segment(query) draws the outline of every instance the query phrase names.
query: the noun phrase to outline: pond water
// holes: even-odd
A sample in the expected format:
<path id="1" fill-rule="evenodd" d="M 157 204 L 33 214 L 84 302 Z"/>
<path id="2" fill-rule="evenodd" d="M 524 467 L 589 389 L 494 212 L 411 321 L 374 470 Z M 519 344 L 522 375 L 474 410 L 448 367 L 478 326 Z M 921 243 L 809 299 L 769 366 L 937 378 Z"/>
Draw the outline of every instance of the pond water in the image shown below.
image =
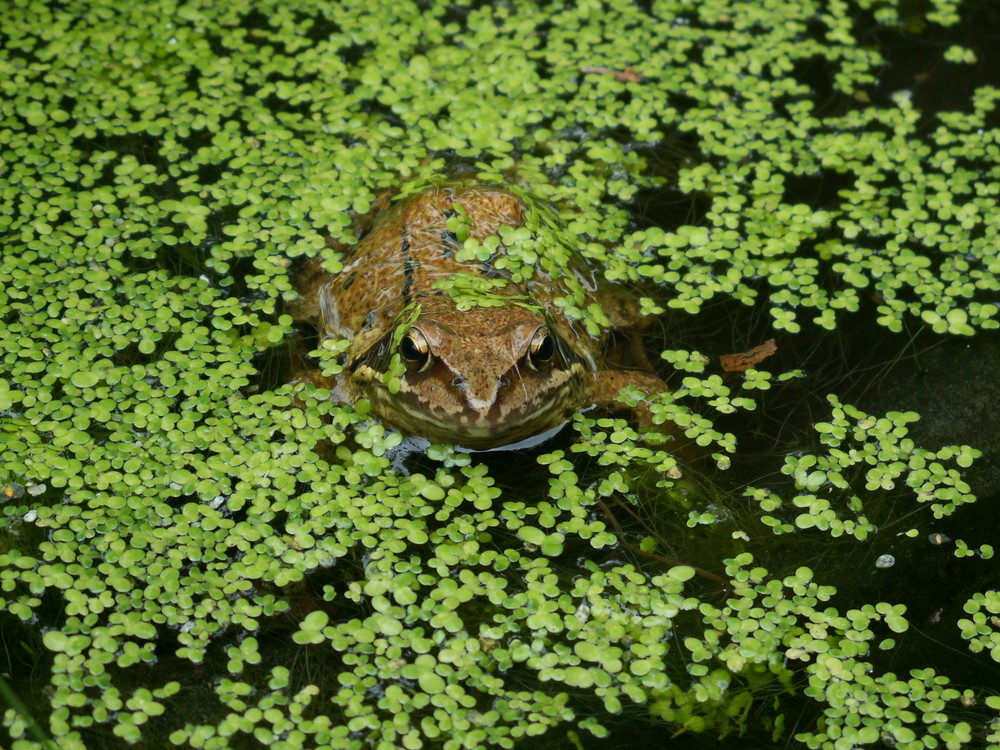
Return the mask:
<path id="1" fill-rule="evenodd" d="M 15 750 L 70 748 L 501 747 L 996 747 L 996 604 L 1000 487 L 1000 336 L 985 324 L 973 337 L 954 334 L 974 313 L 905 314 L 895 333 L 886 326 L 886 288 L 854 287 L 830 255 L 810 266 L 813 251 L 846 238 L 828 218 L 859 189 L 850 164 L 804 172 L 755 152 L 723 156 L 712 124 L 689 128 L 711 100 L 724 120 L 728 89 L 680 92 L 660 114 L 656 139 L 622 84 L 642 86 L 619 65 L 595 89 L 601 110 L 583 108 L 585 82 L 554 93 L 555 112 L 469 133 L 445 126 L 474 108 L 444 83 L 476 36 L 502 24 L 523 53 L 548 39 L 554 58 L 511 58 L 553 80 L 572 39 L 608 56 L 594 32 L 543 24 L 521 38 L 525 7 L 393 4 L 393 32 L 426 19 L 430 29 L 383 90 L 371 13 L 299 6 L 244 15 L 172 5 L 170 29 L 95 2 L 93 42 L 109 55 L 63 94 L 53 91 L 52 56 L 17 41 L 61 36 L 9 17 L 0 38 L 21 78 L 4 90 L 0 156 L 12 171 L 0 212 L 4 290 L 0 413 L 6 487 L 0 536 L 0 670 L 13 708 L 3 716 Z M 517 158 L 551 200 L 577 206 L 571 231 L 603 240 L 648 229 L 647 246 L 617 259 L 648 267 L 642 290 L 667 309 L 704 267 L 707 285 L 726 277 L 732 255 L 699 256 L 698 228 L 726 224 L 707 175 L 747 163 L 760 170 L 733 189 L 733 199 L 758 190 L 757 216 L 780 215 L 778 228 L 747 223 L 739 231 L 775 243 L 799 231 L 806 240 L 739 280 L 756 304 L 714 291 L 704 304 L 663 312 L 643 341 L 678 402 L 662 399 L 659 413 L 687 419 L 706 444 L 674 461 L 609 414 L 589 412 L 548 440 L 513 451 L 467 453 L 404 438 L 307 390 L 286 388 L 315 339 L 284 316 L 291 269 L 366 212 L 375 190 L 414 174 L 435 154 L 478 150 L 484 174 L 502 174 Z M 902 29 L 875 24 L 864 2 L 853 8 L 854 51 L 885 56 L 874 80 L 851 95 L 836 80 L 846 63 L 819 55 L 790 62 L 816 117 L 849 117 L 868 108 L 919 112 L 912 141 L 929 144 L 942 113 L 970 113 L 978 91 L 1000 84 L 1000 16 L 986 2 L 966 4 L 961 25 Z M 609 39 L 644 31 L 628 12 L 668 15 L 720 42 L 688 49 L 692 67 L 721 53 L 747 22 L 761 39 L 774 26 L 735 1 L 729 9 L 674 2 L 603 8 Z M 769 297 L 777 288 L 801 295 L 783 310 L 810 310 L 812 283 L 856 308 L 833 326 L 776 316 Z M 748 351 L 772 338 L 778 349 L 758 366 L 774 375 L 752 389 L 752 376 L 722 371 L 718 356 Z M 995 193 L 982 189 L 982 215 L 967 215 L 970 244 L 995 230 Z M 516 71 L 496 82 L 511 108 L 536 94 Z M 184 116 L 148 118 L 165 90 L 184 92 Z M 844 121 L 816 137 L 852 137 L 888 124 Z M 1000 179 L 995 158 L 958 165 L 984 183 Z M 965 621 L 991 590 L 976 652 Z M 819 10 L 801 17 L 803 45 L 823 37 Z M 996 276 L 957 296 L 995 304 Z M 869 253 L 911 272 L 873 233 Z M 142 75 L 132 84 L 98 95 L 125 67 Z M 975 50 L 975 63 L 944 62 L 953 44 Z M 904 159 L 881 189 L 911 185 Z M 968 252 L 963 261 L 987 278 L 997 265 Z M 765 188 L 771 170 L 784 172 L 773 206 Z M 960 289 L 962 275 L 936 255 L 941 275 Z M 423 97 L 401 97 L 413 80 L 431 81 Z M 430 118 L 406 119 L 436 97 L 444 97 Z M 795 212 L 805 205 L 820 229 L 810 235 Z M 321 166 L 336 135 L 343 164 Z M 62 32 L 81 19 L 52 6 Z M 932 293 L 917 285 L 898 294 L 907 303 Z M 673 246 L 694 265 L 668 269 Z M 138 27 L 145 36 L 117 44 L 116 34 Z M 228 70 L 243 59 L 256 62 L 230 79 Z M 982 129 L 1000 128 L 992 109 Z"/>

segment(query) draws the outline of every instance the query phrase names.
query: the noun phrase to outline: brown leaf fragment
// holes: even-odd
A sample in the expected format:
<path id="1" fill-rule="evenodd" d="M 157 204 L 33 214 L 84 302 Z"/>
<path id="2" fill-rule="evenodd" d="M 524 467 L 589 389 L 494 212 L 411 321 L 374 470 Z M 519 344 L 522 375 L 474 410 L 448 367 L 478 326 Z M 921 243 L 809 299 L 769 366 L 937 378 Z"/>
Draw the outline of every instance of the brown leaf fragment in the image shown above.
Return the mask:
<path id="1" fill-rule="evenodd" d="M 720 362 L 724 371 L 729 372 L 743 372 L 754 367 L 760 362 L 775 353 L 777 349 L 776 341 L 772 338 L 746 352 L 730 354 L 720 356 Z"/>
<path id="2" fill-rule="evenodd" d="M 584 73 L 611 74 L 620 82 L 633 82 L 637 83 L 643 81 L 645 77 L 629 66 L 622 70 L 618 70 L 603 66 L 585 66 L 580 68 L 580 72 Z"/>

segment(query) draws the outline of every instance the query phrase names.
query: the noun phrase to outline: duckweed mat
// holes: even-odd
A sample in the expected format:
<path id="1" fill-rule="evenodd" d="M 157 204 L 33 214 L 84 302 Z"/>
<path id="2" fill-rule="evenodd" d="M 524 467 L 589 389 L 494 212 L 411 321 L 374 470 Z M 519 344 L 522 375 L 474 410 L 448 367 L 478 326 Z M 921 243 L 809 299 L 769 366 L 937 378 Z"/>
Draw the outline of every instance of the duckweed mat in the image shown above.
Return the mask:
<path id="1" fill-rule="evenodd" d="M 672 0 L 545 3 L 259 1 L 254 3 L 9 0 L 0 6 L 0 667 L 4 740 L 12 750 L 134 748 L 604 747 L 628 743 L 650 747 L 967 748 L 1000 747 L 1000 598 L 994 566 L 996 486 L 969 484 L 984 459 L 972 436 L 924 445 L 918 413 L 890 404 L 869 408 L 859 348 L 893 359 L 961 340 L 974 355 L 997 338 L 1000 258 L 1000 135 L 996 9 L 986 2 L 863 0 Z M 523 264 L 553 267 L 576 253 L 628 288 L 659 323 L 647 332 L 670 390 L 646 399 L 658 432 L 641 434 L 623 418 L 587 411 L 551 442 L 513 455 L 472 454 L 406 437 L 294 376 L 306 332 L 293 324 L 294 269 L 316 255 L 334 273 L 362 218 L 385 189 L 418 190 L 458 160 L 485 182 L 521 185 L 548 218 L 502 238 Z M 719 355 L 747 352 L 771 338 L 778 354 L 724 369 Z M 572 311 L 596 334 L 609 324 L 599 308 Z M 332 369 L 346 342 L 329 342 L 312 356 Z M 662 433 L 673 429 L 694 445 L 681 453 Z"/>

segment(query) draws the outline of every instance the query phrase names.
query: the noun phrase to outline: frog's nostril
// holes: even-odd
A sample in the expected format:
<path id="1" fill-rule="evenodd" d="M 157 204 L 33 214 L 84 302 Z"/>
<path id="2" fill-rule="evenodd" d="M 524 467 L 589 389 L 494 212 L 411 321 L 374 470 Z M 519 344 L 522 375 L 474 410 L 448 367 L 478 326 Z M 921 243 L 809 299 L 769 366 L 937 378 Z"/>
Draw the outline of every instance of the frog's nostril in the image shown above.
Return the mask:
<path id="1" fill-rule="evenodd" d="M 451 382 L 453 386 L 459 387 L 465 384 L 465 378 L 460 376 L 456 376 Z"/>

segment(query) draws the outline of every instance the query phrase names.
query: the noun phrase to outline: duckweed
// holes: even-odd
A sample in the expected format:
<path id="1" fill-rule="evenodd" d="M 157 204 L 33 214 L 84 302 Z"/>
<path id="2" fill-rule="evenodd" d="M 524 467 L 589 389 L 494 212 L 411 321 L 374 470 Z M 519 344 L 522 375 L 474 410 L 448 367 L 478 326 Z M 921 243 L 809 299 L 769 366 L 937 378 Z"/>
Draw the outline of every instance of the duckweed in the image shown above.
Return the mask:
<path id="1" fill-rule="evenodd" d="M 753 370 L 725 377 L 704 352 L 666 348 L 659 359 L 674 375 L 670 394 L 621 393 L 623 403 L 647 402 L 653 432 L 600 413 L 577 414 L 566 436 L 518 459 L 528 482 L 513 486 L 489 459 L 403 436 L 370 419 L 367 403 L 335 404 L 329 392 L 281 371 L 292 333 L 293 265 L 318 255 L 332 272 L 382 189 L 411 193 L 440 178 L 452 156 L 472 165 L 480 180 L 513 183 L 531 209 L 525 226 L 476 244 L 457 215 L 449 226 L 472 259 L 504 243 L 512 276 L 540 267 L 554 278 L 578 256 L 612 280 L 650 291 L 638 301 L 647 314 L 698 313 L 723 300 L 758 308 L 780 335 L 833 330 L 872 305 L 881 326 L 966 336 L 997 328 L 996 88 L 979 87 L 964 110 L 940 112 L 930 129 L 906 92 L 871 106 L 884 56 L 863 40 L 858 11 L 890 30 L 958 23 L 958 2 L 935 0 L 920 14 L 908 2 L 792 0 L 775 9 L 752 1 L 583 2 L 540 12 L 534 3 L 394 2 L 375 6 L 290 0 L 235 4 L 73 2 L 0 7 L 0 280 L 0 626 L 10 654 L 0 668 L 15 697 L 2 719 L 13 750 L 125 746 L 206 748 L 512 747 L 527 737 L 609 737 L 622 717 L 646 716 L 656 731 L 768 734 L 776 742 L 839 748 L 883 742 L 905 748 L 997 743 L 996 695 L 971 710 L 972 693 L 928 667 L 891 671 L 878 656 L 911 632 L 904 603 L 852 601 L 810 568 L 769 557 L 769 540 L 732 520 L 740 500 L 699 491 L 677 449 L 685 440 L 726 468 L 740 449 L 729 420 L 808 373 Z M 879 532 L 869 513 L 905 487 L 907 524 L 958 515 L 974 498 L 961 473 L 980 455 L 967 445 L 922 449 L 908 436 L 914 413 L 869 415 L 831 394 L 829 416 L 815 425 L 816 450 L 787 455 L 782 470 L 793 489 L 758 482 L 745 491 L 764 526 L 782 537 L 866 539 Z M 956 625 L 974 659 L 997 662 L 996 591 L 972 595 Z M 639 511 L 714 552 L 708 562 L 668 558 L 668 534 L 631 524 Z M 704 204 L 685 224 L 640 215 L 649 195 Z M 570 286 L 560 302 L 593 333 L 608 327 L 609 317 Z M 463 305 L 496 304 L 484 283 L 455 276 L 441 286 Z M 695 144 L 668 179 L 661 144 L 675 137 Z M 934 53 L 952 65 L 977 66 L 976 50 L 953 44 Z M 313 354 L 332 375 L 348 342 L 325 341 Z M 956 566 L 993 554 L 956 540 Z M 815 719 L 791 728 L 792 710 Z"/>
<path id="2" fill-rule="evenodd" d="M 962 637 L 970 641 L 969 648 L 974 653 L 988 651 L 993 661 L 1000 663 L 1000 592 L 993 590 L 978 593 L 965 603 L 964 610 L 968 617 L 958 621 Z"/>
<path id="3" fill-rule="evenodd" d="M 792 532 L 796 529 L 820 529 L 835 537 L 845 534 L 864 540 L 878 529 L 865 514 L 865 498 L 879 491 L 894 490 L 898 481 L 911 489 L 918 503 L 929 503 L 935 519 L 951 515 L 962 504 L 976 501 L 970 487 L 962 478 L 961 469 L 971 465 L 982 453 L 967 446 L 947 446 L 935 452 L 916 447 L 905 425 L 920 419 L 915 412 L 892 412 L 878 419 L 848 404 L 843 404 L 831 394 L 827 399 L 833 407 L 831 421 L 815 423 L 820 442 L 831 449 L 826 455 L 788 455 L 781 471 L 793 478 L 795 490 L 806 490 L 791 499 L 790 505 L 802 511 L 796 515 L 771 513 L 789 507 L 782 498 L 768 489 L 752 487 L 745 491 L 767 514 L 760 519 L 777 534 Z M 844 503 L 845 507 L 838 512 L 835 502 Z M 944 461 L 954 461 L 957 467 L 948 467 Z"/>

